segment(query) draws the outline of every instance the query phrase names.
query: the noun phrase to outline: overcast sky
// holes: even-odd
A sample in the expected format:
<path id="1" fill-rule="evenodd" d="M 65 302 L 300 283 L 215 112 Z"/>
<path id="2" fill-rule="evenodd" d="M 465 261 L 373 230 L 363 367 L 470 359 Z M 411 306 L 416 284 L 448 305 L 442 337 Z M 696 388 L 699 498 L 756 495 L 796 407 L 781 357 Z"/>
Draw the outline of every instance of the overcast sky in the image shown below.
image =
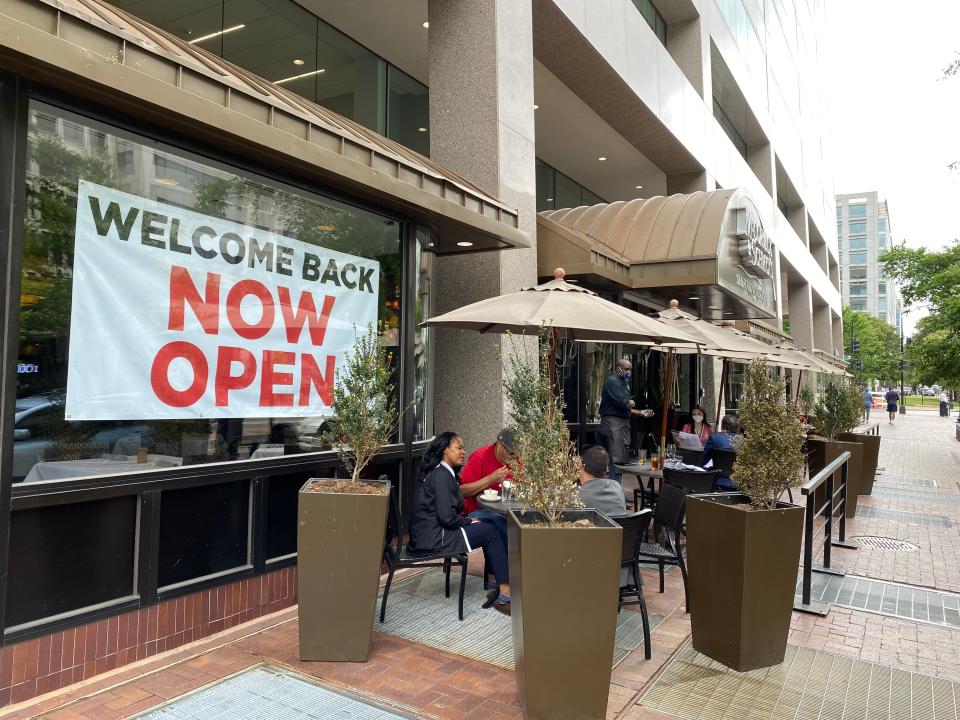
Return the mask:
<path id="1" fill-rule="evenodd" d="M 830 116 L 828 127 L 836 193 L 847 193 L 876 190 L 888 201 L 894 241 L 936 249 L 960 235 L 960 172 L 951 173 L 946 165 L 960 159 L 960 75 L 942 81 L 942 71 L 960 49 L 960 2 L 956 0 L 827 0 L 828 28 L 826 55 L 828 64 Z M 911 333 L 915 319 L 908 316 L 905 329 Z"/>

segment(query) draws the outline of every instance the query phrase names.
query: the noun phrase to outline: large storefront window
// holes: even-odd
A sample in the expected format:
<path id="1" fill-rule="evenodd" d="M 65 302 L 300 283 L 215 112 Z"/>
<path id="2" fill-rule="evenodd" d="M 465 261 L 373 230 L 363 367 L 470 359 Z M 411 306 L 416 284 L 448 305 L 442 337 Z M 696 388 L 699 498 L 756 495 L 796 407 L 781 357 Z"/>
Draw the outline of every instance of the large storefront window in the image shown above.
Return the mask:
<path id="1" fill-rule="evenodd" d="M 223 167 L 38 102 L 30 110 L 13 475 L 16 482 L 62 479 L 182 465 L 266 457 L 324 449 L 334 368 L 353 344 L 355 331 L 379 322 L 395 368 L 399 371 L 401 304 L 400 222 Z"/>
<path id="2" fill-rule="evenodd" d="M 603 385 L 606 379 L 613 370 L 616 345 L 605 343 L 582 343 L 580 351 L 583 355 L 583 361 L 582 365 L 586 378 L 585 399 L 585 420 L 589 423 L 597 423 L 601 420 L 599 410 Z"/>
<path id="3" fill-rule="evenodd" d="M 171 3 L 166 0 L 113 0 L 114 4 L 200 48 L 225 59 L 281 87 L 340 114 L 425 155 L 429 155 L 429 92 L 427 87 L 372 52 L 293 0 L 198 0 L 192 3 Z"/>
<path id="4" fill-rule="evenodd" d="M 432 342 L 433 330 L 420 325 L 432 316 L 432 274 L 435 255 L 425 248 L 433 247 L 435 243 L 432 236 L 427 231 L 417 230 L 416 255 L 416 302 L 414 344 L 414 427 L 413 440 L 424 440 L 433 436 L 433 376 L 432 371 L 434 346 Z"/>

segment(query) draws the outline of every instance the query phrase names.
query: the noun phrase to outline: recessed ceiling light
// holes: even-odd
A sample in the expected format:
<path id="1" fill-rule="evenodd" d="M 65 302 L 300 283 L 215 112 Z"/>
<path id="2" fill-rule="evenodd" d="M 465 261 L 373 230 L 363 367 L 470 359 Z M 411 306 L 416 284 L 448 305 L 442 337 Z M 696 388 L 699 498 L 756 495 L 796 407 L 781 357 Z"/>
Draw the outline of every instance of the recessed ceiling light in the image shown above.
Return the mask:
<path id="1" fill-rule="evenodd" d="M 424 133 L 428 132 L 428 129 L 425 127 L 418 127 L 418 132 Z"/>
<path id="2" fill-rule="evenodd" d="M 422 26 L 424 29 L 428 29 L 429 27 L 429 21 L 424 21 L 422 22 Z"/>
<path id="3" fill-rule="evenodd" d="M 472 247 L 474 243 L 469 241 L 460 241 L 455 244 L 460 247 Z"/>
<path id="4" fill-rule="evenodd" d="M 294 65 L 301 66 L 305 64 L 305 60 L 297 58 L 292 61 Z"/>
<path id="5" fill-rule="evenodd" d="M 538 110 L 539 109 L 539 105 L 538 104 L 534 104 L 533 107 L 534 110 Z"/>
<path id="6" fill-rule="evenodd" d="M 690 301 L 699 301 L 699 297 L 695 296 L 692 296 L 688 298 Z"/>
<path id="7" fill-rule="evenodd" d="M 642 185 L 636 185 L 635 188 L 636 189 L 641 190 L 639 189 L 643 189 L 644 186 Z"/>
<path id="8" fill-rule="evenodd" d="M 178 182 L 175 179 L 163 177 L 157 177 L 153 179 L 156 183 L 168 186 L 178 186 Z"/>
<path id="9" fill-rule="evenodd" d="M 315 70 L 274 81 L 274 84 L 281 84 L 304 78 L 315 75 L 320 74 L 325 72 L 325 68 L 320 68 L 322 69 Z"/>
<path id="10" fill-rule="evenodd" d="M 553 202 L 554 200 L 554 198 L 546 198 L 546 202 Z"/>
<path id="11" fill-rule="evenodd" d="M 720 310 L 723 309 L 719 306 L 713 305 L 711 305 L 707 307 L 710 310 Z"/>
<path id="12" fill-rule="evenodd" d="M 607 159 L 607 157 L 605 156 L 599 156 L 598 159 L 600 161 L 606 161 Z"/>

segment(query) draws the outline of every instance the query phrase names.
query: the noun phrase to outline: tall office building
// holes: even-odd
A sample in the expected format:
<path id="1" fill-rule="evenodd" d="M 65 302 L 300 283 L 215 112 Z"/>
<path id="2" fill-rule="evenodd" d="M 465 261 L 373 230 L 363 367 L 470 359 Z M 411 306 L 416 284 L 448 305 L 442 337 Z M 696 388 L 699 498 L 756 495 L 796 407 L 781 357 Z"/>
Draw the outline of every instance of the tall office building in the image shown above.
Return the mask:
<path id="1" fill-rule="evenodd" d="M 508 343 L 493 335 L 420 327 L 428 316 L 551 278 L 555 267 L 606 298 L 646 313 L 666 307 L 671 299 L 708 320 L 733 322 L 760 339 L 816 350 L 830 362 L 843 348 L 833 189 L 822 144 L 821 63 L 826 0 L 114 0 L 0 0 L 0 318 L 0 355 L 5 361 L 0 429 L 0 600 L 2 643 L 75 643 L 73 629 L 108 618 L 184 617 L 183 607 L 196 608 L 196 621 L 152 624 L 152 634 L 128 637 L 121 653 L 68 668 L 73 681 L 295 602 L 297 491 L 307 477 L 331 473 L 339 462 L 325 434 L 334 365 L 352 342 L 352 328 L 378 322 L 397 377 L 398 433 L 370 473 L 390 475 L 403 510 L 412 498 L 420 458 L 435 431 L 457 430 L 471 449 L 494 438 L 507 419 L 501 388 Z M 637 404 L 656 407 L 660 354 L 642 346 L 596 344 L 560 357 L 571 433 L 580 443 L 596 442 L 600 388 L 618 355 L 634 359 Z M 722 364 L 686 356 L 678 370 L 675 420 L 698 401 L 716 413 Z M 58 686 L 33 668 L 0 694 L 20 700 Z M 735 408 L 742 369 L 732 362 L 724 405 Z M 657 421 L 636 421 L 635 438 L 645 439 Z"/>
<path id="2" fill-rule="evenodd" d="M 876 191 L 857 193 L 837 194 L 836 201 L 837 234 L 839 241 L 841 272 L 841 287 L 843 303 L 858 311 L 866 312 L 888 323 L 899 331 L 902 318 L 902 303 L 895 279 L 887 277 L 879 260 L 880 256 L 893 244 L 891 223 L 887 200 L 880 200 Z"/>

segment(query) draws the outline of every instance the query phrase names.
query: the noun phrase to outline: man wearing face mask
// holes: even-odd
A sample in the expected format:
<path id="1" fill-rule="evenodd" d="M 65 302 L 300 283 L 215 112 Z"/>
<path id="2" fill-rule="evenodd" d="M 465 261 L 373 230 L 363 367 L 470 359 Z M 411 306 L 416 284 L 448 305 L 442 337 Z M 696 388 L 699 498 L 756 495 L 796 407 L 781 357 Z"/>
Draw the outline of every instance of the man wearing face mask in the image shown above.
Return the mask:
<path id="1" fill-rule="evenodd" d="M 630 420 L 632 416 L 641 416 L 650 417 L 654 413 L 650 410 L 639 410 L 635 408 L 635 403 L 630 397 L 630 381 L 632 374 L 632 363 L 627 359 L 619 359 L 616 364 L 614 371 L 604 382 L 599 410 L 602 424 L 607 430 L 612 440 L 613 459 L 616 464 L 623 464 L 627 462 L 627 452 L 630 442 Z"/>

